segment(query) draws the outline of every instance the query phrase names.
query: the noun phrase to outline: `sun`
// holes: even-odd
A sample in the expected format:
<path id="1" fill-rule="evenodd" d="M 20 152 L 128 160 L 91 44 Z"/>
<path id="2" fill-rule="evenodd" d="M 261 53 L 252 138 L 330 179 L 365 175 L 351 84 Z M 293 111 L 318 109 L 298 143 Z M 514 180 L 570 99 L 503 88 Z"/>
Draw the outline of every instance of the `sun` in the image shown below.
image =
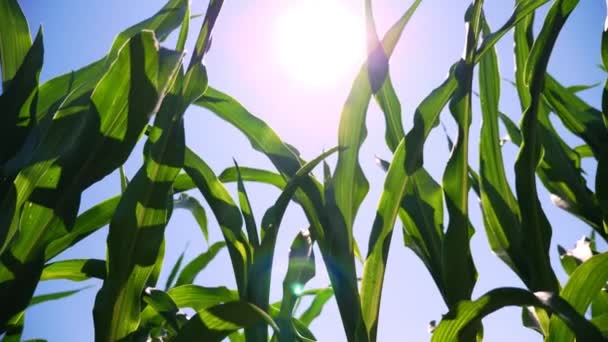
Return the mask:
<path id="1" fill-rule="evenodd" d="M 365 60 L 365 28 L 363 18 L 356 15 L 347 7 L 338 0 L 297 0 L 279 17 L 276 23 L 276 43 L 278 62 L 287 73 L 296 80 L 314 86 L 318 86 L 334 84 L 352 72 Z"/>

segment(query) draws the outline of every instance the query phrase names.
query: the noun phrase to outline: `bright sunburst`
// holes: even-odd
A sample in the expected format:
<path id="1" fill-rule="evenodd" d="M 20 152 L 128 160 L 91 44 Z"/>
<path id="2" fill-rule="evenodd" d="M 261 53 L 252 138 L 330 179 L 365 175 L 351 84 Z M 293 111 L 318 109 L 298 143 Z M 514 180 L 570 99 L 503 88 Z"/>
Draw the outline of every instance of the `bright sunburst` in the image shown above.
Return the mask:
<path id="1" fill-rule="evenodd" d="M 316 86 L 334 83 L 350 72 L 363 61 L 365 54 L 365 32 L 363 19 L 358 17 L 338 0 L 300 0 L 293 3 L 291 7 L 278 18 L 276 29 L 276 44 L 279 62 L 290 75 L 299 81 Z"/>

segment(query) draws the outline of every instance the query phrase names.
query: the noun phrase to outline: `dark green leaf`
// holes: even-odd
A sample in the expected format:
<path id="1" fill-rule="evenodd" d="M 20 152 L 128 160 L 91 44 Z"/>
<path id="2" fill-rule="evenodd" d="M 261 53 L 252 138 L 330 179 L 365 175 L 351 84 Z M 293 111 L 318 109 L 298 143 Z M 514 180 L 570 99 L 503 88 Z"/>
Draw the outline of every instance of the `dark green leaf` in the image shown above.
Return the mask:
<path id="1" fill-rule="evenodd" d="M 174 207 L 189 210 L 194 217 L 205 239 L 205 241 L 209 242 L 208 224 L 207 219 L 206 211 L 196 198 L 183 193 L 179 196 L 178 200 L 174 201 Z"/>

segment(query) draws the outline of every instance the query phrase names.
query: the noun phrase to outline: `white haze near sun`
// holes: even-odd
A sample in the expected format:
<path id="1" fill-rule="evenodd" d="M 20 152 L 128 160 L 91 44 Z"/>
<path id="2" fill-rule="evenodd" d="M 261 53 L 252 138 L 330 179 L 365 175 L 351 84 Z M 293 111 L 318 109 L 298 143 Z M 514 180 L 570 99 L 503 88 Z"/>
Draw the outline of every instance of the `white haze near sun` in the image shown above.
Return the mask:
<path id="1" fill-rule="evenodd" d="M 284 72 L 297 81 L 310 86 L 325 86 L 334 84 L 345 77 L 351 76 L 352 70 L 362 63 L 365 57 L 365 25 L 364 18 L 357 15 L 339 0 L 300 0 L 292 3 L 276 20 L 276 35 L 275 39 L 276 55 L 279 63 Z"/>

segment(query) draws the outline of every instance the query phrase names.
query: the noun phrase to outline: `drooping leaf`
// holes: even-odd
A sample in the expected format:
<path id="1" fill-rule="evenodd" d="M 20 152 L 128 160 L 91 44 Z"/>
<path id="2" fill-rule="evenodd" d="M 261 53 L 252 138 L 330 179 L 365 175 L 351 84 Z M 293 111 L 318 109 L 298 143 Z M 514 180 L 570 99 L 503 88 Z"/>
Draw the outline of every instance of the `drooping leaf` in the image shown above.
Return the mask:
<path id="1" fill-rule="evenodd" d="M 192 214 L 196 221 L 205 239 L 205 241 L 209 242 L 209 238 L 207 218 L 206 211 L 196 198 L 193 197 L 186 194 L 182 193 L 176 201 L 174 201 L 174 207 L 177 208 L 189 210 Z"/>
<path id="2" fill-rule="evenodd" d="M 552 312 L 567 324 L 569 328 L 573 330 L 577 336 L 579 341 L 604 341 L 603 337 L 594 325 L 576 312 L 576 310 L 560 297 L 547 292 L 539 292 L 534 294 L 526 290 L 515 288 L 498 288 L 488 292 L 475 301 L 463 301 L 443 317 L 440 323 L 433 333 L 432 341 L 462 341 L 460 333 L 476 323 L 486 316 L 506 306 L 533 306 L 542 308 Z"/>
<path id="3" fill-rule="evenodd" d="M 198 340 L 213 342 L 214 341 L 221 341 L 230 334 L 242 328 L 250 326 L 261 320 L 272 327 L 277 332 L 278 328 L 270 316 L 259 308 L 246 302 L 236 301 L 217 305 L 200 311 L 188 321 L 184 327 L 179 332 L 174 341 L 179 342 Z"/>
<path id="4" fill-rule="evenodd" d="M 70 259 L 51 263 L 45 266 L 40 279 L 42 281 L 46 280 L 65 279 L 75 281 L 82 281 L 94 278 L 103 280 L 106 276 L 106 264 L 104 260 L 94 259 Z"/>

